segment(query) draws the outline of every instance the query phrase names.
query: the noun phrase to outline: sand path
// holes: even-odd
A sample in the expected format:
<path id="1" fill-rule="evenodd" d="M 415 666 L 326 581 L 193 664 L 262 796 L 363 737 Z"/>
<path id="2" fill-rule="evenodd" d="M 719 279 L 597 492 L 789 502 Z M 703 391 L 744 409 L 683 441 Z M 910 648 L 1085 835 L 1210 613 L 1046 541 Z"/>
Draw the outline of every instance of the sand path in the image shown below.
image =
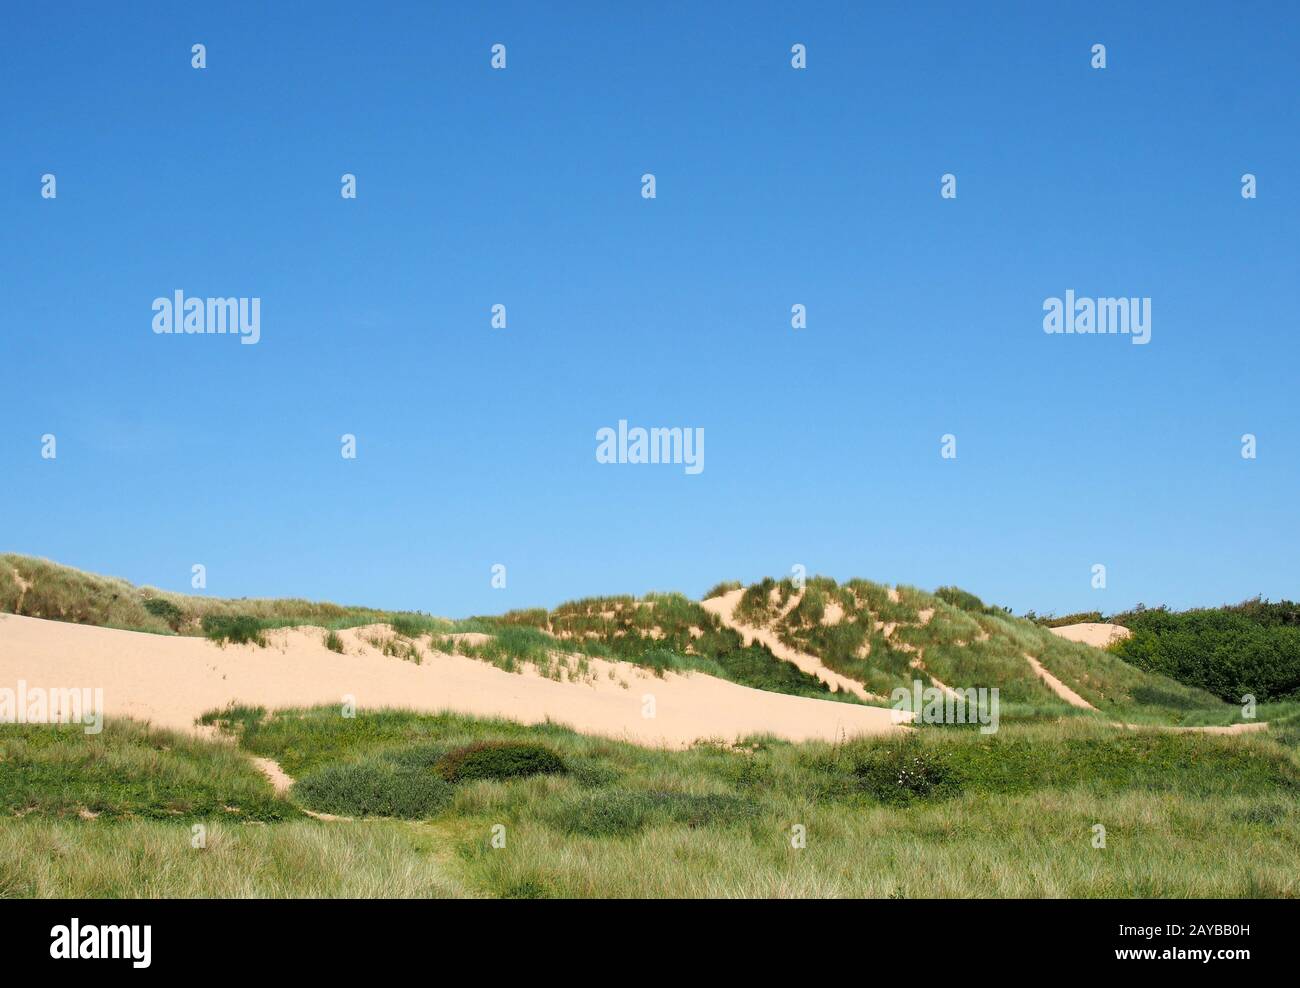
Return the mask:
<path id="1" fill-rule="evenodd" d="M 794 665 L 806 673 L 813 675 L 826 684 L 848 692 L 864 700 L 877 700 L 881 699 L 867 691 L 861 683 L 826 667 L 818 657 L 787 646 L 772 631 L 750 625 L 735 617 L 735 609 L 744 593 L 742 588 L 700 602 L 703 608 L 719 617 L 726 625 L 739 633 L 746 644 L 757 642 L 765 646 L 777 657 Z"/>
<path id="2" fill-rule="evenodd" d="M 1056 695 L 1074 707 L 1093 711 L 1097 709 L 1076 692 L 1052 674 L 1034 657 L 1025 652 L 1024 656 L 1034 671 Z"/>
<path id="3" fill-rule="evenodd" d="M 1199 733 L 1229 735 L 1234 735 L 1268 730 L 1268 722 L 1243 722 L 1230 725 L 1210 726 L 1187 726 L 1136 724 L 1112 722 L 1111 726 L 1124 728 L 1132 730 L 1154 730 L 1178 733 Z"/>
<path id="4" fill-rule="evenodd" d="M 198 714 L 236 702 L 276 708 L 343 704 L 345 696 L 355 698 L 356 709 L 401 708 L 430 712 L 446 710 L 531 723 L 554 721 L 581 731 L 646 745 L 682 748 L 704 738 L 731 742 L 754 734 L 769 734 L 795 741 L 892 732 L 904 729 L 891 721 L 892 710 L 760 691 L 701 674 L 658 676 L 636 665 L 589 658 L 590 680 L 560 683 L 529 671 L 511 674 L 478 659 L 425 651 L 422 664 L 384 656 L 363 641 L 359 629 L 341 632 L 345 654 L 325 649 L 321 629 L 292 629 L 274 634 L 272 647 L 217 645 L 205 639 L 138 633 L 0 614 L 0 686 L 15 689 L 20 678 L 31 688 L 102 688 L 106 715 L 129 716 L 168 728 L 192 730 Z M 652 697 L 653 716 L 644 716 Z"/>
<path id="5" fill-rule="evenodd" d="M 1251 722 L 1212 726 L 1190 726 L 1147 724 L 1135 724 L 1120 722 L 1111 722 L 1109 726 L 1134 730 L 1155 730 L 1180 733 L 1197 733 L 1231 735 L 1264 731 L 1268 729 L 1268 722 Z M 1034 670 L 1058 696 L 1073 706 L 1092 711 L 1098 710 L 1060 680 L 1047 671 L 1038 660 L 1026 653 L 1025 658 Z M 1119 627 L 1117 626 L 1095 625 L 1094 627 Z"/>

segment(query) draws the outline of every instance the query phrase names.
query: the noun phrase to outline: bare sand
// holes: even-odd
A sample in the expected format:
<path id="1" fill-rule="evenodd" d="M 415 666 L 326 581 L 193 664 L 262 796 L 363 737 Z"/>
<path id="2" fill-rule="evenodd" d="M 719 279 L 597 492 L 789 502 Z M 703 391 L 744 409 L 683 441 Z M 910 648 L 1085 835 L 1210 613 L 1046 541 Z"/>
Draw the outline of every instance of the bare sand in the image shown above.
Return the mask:
<path id="1" fill-rule="evenodd" d="M 1113 641 L 1127 639 L 1133 633 L 1127 628 L 1116 624 L 1098 623 L 1077 623 L 1048 629 L 1053 633 L 1065 639 L 1103 649 Z"/>
<path id="2" fill-rule="evenodd" d="M 796 741 L 901 731 L 890 709 L 791 696 L 752 689 L 702 674 L 656 676 L 635 664 L 588 659 L 590 675 L 582 682 L 558 682 L 531 671 L 508 673 L 480 660 L 425 650 L 422 664 L 382 655 L 362 639 L 363 628 L 342 632 L 344 655 L 325 648 L 321 629 L 292 629 L 274 634 L 272 646 L 217 645 L 205 639 L 146 634 L 0 614 L 0 685 L 14 688 L 21 678 L 31 687 L 102 688 L 106 716 L 128 716 L 168 728 L 191 730 L 200 713 L 236 702 L 275 708 L 343 704 L 345 696 L 355 698 L 356 709 L 401 708 L 427 712 L 449 711 L 535 723 L 551 720 L 579 731 L 647 745 L 680 748 L 705 738 L 729 743 L 753 734 L 769 734 Z M 643 716 L 647 697 L 653 697 L 654 717 Z"/>

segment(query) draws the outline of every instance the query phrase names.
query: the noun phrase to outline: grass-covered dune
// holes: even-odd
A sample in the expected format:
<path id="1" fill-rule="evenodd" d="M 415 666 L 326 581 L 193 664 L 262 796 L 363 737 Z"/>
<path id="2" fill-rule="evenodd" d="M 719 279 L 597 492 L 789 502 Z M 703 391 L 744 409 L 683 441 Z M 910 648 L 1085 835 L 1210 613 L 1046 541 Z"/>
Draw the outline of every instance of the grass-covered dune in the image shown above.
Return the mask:
<path id="1" fill-rule="evenodd" d="M 0 558 L 0 612 L 61 621 L 162 634 L 182 634 L 247 641 L 272 628 L 311 625 L 334 630 L 377 623 L 394 623 L 424 630 L 449 626 L 423 614 L 314 602 L 298 599 L 233 599 L 170 592 L 150 587 L 138 587 L 120 578 L 97 575 L 39 558 L 4 553 Z"/>
<path id="2" fill-rule="evenodd" d="M 773 632 L 784 644 L 817 657 L 829 668 L 855 679 L 882 697 L 916 679 L 959 687 L 998 687 L 1004 717 L 1038 719 L 1083 716 L 1112 721 L 1190 726 L 1224 725 L 1243 721 L 1243 710 L 1204 689 L 1180 682 L 1156 669 L 1143 669 L 1110 652 L 1066 640 L 1034 621 L 1018 618 L 956 587 L 943 587 L 931 593 L 909 586 L 890 587 L 858 578 L 844 583 L 814 576 L 801 589 L 788 580 L 765 580 L 751 585 L 721 584 L 709 594 L 739 593 L 735 615 L 749 625 Z M 1025 657 L 1029 655 L 1097 710 L 1084 713 L 1064 701 L 1035 671 Z M 1300 703 L 1287 703 L 1258 709 L 1256 719 L 1300 719 Z"/>
<path id="3" fill-rule="evenodd" d="M 792 745 L 758 737 L 736 747 L 702 744 L 685 751 L 663 751 L 580 735 L 555 726 L 389 711 L 342 717 L 337 709 L 265 712 L 243 707 L 206 717 L 229 741 L 188 739 L 113 720 L 98 738 L 67 730 L 0 728 L 0 895 L 9 896 L 819 896 L 1300 896 L 1300 768 L 1294 751 L 1267 734 L 1232 737 L 1113 730 L 1085 719 L 1007 726 L 991 737 L 972 730 L 925 728 L 906 738 Z M 273 759 L 297 781 L 283 797 L 253 770 L 251 756 Z"/>
<path id="4" fill-rule="evenodd" d="M 1135 637 L 1109 652 L 1061 639 L 1037 621 L 1013 616 L 956 587 L 942 587 L 931 593 L 913 587 L 812 577 L 799 587 L 790 580 L 718 584 L 700 603 L 676 592 L 587 598 L 559 605 L 449 621 L 421 613 L 285 599 L 229 599 L 167 592 L 25 556 L 0 555 L 0 612 L 116 628 L 264 644 L 271 629 L 302 625 L 322 627 L 327 647 L 342 650 L 341 629 L 383 624 L 389 631 L 369 639 L 383 653 L 419 662 L 427 649 L 474 657 L 514 672 L 528 665 L 553 678 L 582 677 L 585 657 L 629 661 L 657 671 L 699 672 L 761 690 L 854 703 L 861 700 L 776 655 L 767 645 L 737 630 L 737 623 L 771 632 L 779 642 L 862 686 L 868 702 L 886 704 L 893 690 L 923 684 L 999 689 L 1003 718 L 1046 719 L 1080 715 L 1130 723 L 1205 726 L 1239 723 L 1244 715 L 1234 693 L 1245 680 L 1268 679 L 1255 696 L 1265 704 L 1254 719 L 1286 722 L 1300 718 L 1300 702 L 1289 700 L 1299 661 L 1291 653 L 1300 629 L 1273 605 L 1221 619 L 1154 611 L 1134 615 Z M 1035 672 L 1028 655 L 1095 708 L 1095 714 L 1071 706 Z M 724 620 L 703 604 L 724 594 L 738 595 L 733 621 Z"/>
<path id="5" fill-rule="evenodd" d="M 385 653 L 419 661 L 419 639 L 427 647 L 478 658 L 512 671 L 526 664 L 556 678 L 572 670 L 572 663 L 555 661 L 559 654 L 619 659 L 662 671 L 697 671 L 758 689 L 809 697 L 856 702 L 757 646 L 746 646 L 739 636 L 682 594 L 650 594 L 638 602 L 629 597 L 573 602 L 548 613 L 543 609 L 452 621 L 417 612 L 401 612 L 292 599 L 234 599 L 168 592 L 86 572 L 41 559 L 9 554 L 0 556 L 0 611 L 53 620 L 153 633 L 205 636 L 219 642 L 266 644 L 268 631 L 284 627 L 313 626 L 329 631 L 378 624 L 388 624 L 393 633 L 374 643 Z M 329 647 L 342 647 L 335 635 Z"/>

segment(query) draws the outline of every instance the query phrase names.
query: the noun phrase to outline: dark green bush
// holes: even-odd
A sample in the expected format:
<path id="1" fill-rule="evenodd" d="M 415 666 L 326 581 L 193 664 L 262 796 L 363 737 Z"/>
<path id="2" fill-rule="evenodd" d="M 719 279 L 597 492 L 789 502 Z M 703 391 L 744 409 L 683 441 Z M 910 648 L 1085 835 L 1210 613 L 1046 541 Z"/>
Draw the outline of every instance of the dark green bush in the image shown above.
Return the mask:
<path id="1" fill-rule="evenodd" d="M 1231 703 L 1240 703 L 1247 693 L 1260 702 L 1280 699 L 1300 692 L 1300 628 L 1289 623 L 1290 604 L 1249 601 L 1234 608 L 1172 612 L 1163 608 L 1140 609 L 1113 618 L 1131 630 L 1133 636 L 1109 646 L 1111 651 L 1141 669 L 1165 675 L 1185 684 L 1200 687 Z"/>
<path id="2" fill-rule="evenodd" d="M 355 763 L 328 765 L 300 779 L 293 788 L 294 797 L 315 811 L 351 817 L 389 817 L 416 819 L 432 816 L 449 804 L 454 792 L 453 787 L 431 770 L 404 767 L 380 758 Z"/>
<path id="3" fill-rule="evenodd" d="M 344 653 L 344 645 L 340 636 L 334 631 L 330 629 L 325 636 L 324 643 L 326 648 L 340 654 Z"/>
<path id="4" fill-rule="evenodd" d="M 149 613 L 164 620 L 173 630 L 178 630 L 183 618 L 183 612 L 177 605 L 167 599 L 150 597 L 143 600 L 143 606 Z"/>
<path id="5" fill-rule="evenodd" d="M 237 615 L 231 616 L 210 614 L 203 617 L 201 623 L 202 630 L 207 637 L 217 642 L 252 643 L 261 646 L 266 646 L 262 623 L 258 618 L 245 615 Z"/>
<path id="6" fill-rule="evenodd" d="M 541 774 L 557 774 L 567 771 L 559 756 L 543 745 L 529 742 L 499 741 L 481 741 L 449 751 L 437 761 L 436 768 L 441 777 L 450 782 L 459 782 L 480 779 L 503 780 Z"/>

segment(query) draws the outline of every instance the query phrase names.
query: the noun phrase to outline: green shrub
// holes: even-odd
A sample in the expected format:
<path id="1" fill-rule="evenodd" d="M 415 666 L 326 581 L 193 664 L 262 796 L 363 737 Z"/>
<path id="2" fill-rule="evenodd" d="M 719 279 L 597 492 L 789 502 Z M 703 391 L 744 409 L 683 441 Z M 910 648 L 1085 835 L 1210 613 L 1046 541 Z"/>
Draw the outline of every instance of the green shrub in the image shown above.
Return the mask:
<path id="1" fill-rule="evenodd" d="M 165 598 L 152 597 L 143 599 L 143 606 L 147 612 L 162 619 L 174 630 L 178 630 L 183 620 L 184 615 L 180 607 Z"/>
<path id="2" fill-rule="evenodd" d="M 443 756 L 436 762 L 436 771 L 448 782 L 459 782 L 480 779 L 502 780 L 525 777 L 537 774 L 558 774 L 566 771 L 563 761 L 546 746 L 529 742 L 498 741 L 482 741 L 454 749 Z"/>
<path id="3" fill-rule="evenodd" d="M 219 643 L 228 641 L 237 644 L 250 643 L 265 647 L 266 642 L 261 621 L 257 618 L 245 615 L 225 615 L 209 614 L 202 618 L 201 627 L 207 637 Z"/>
<path id="4" fill-rule="evenodd" d="M 334 631 L 330 629 L 325 636 L 324 643 L 326 648 L 340 654 L 344 653 L 344 645 L 340 636 Z"/>
<path id="5" fill-rule="evenodd" d="M 404 767 L 382 759 L 373 759 L 360 762 L 326 766 L 300 779 L 293 788 L 294 797 L 315 811 L 351 817 L 387 817 L 418 819 L 432 816 L 449 804 L 454 792 L 453 787 L 432 771 Z"/>
<path id="6" fill-rule="evenodd" d="M 893 805 L 905 805 L 919 799 L 938 798 L 954 795 L 961 789 L 955 775 L 937 752 L 925 751 L 915 739 L 883 745 L 871 745 L 850 755 L 850 770 L 863 790 L 882 802 Z"/>
<path id="7" fill-rule="evenodd" d="M 1300 692 L 1300 628 L 1289 623 L 1290 603 L 1247 602 L 1234 608 L 1172 612 L 1162 608 L 1140 609 L 1113 618 L 1131 630 L 1133 636 L 1111 644 L 1110 651 L 1144 671 L 1163 674 L 1184 684 L 1199 687 L 1231 703 L 1239 703 L 1244 695 L 1251 694 L 1260 702 L 1279 699 Z"/>

